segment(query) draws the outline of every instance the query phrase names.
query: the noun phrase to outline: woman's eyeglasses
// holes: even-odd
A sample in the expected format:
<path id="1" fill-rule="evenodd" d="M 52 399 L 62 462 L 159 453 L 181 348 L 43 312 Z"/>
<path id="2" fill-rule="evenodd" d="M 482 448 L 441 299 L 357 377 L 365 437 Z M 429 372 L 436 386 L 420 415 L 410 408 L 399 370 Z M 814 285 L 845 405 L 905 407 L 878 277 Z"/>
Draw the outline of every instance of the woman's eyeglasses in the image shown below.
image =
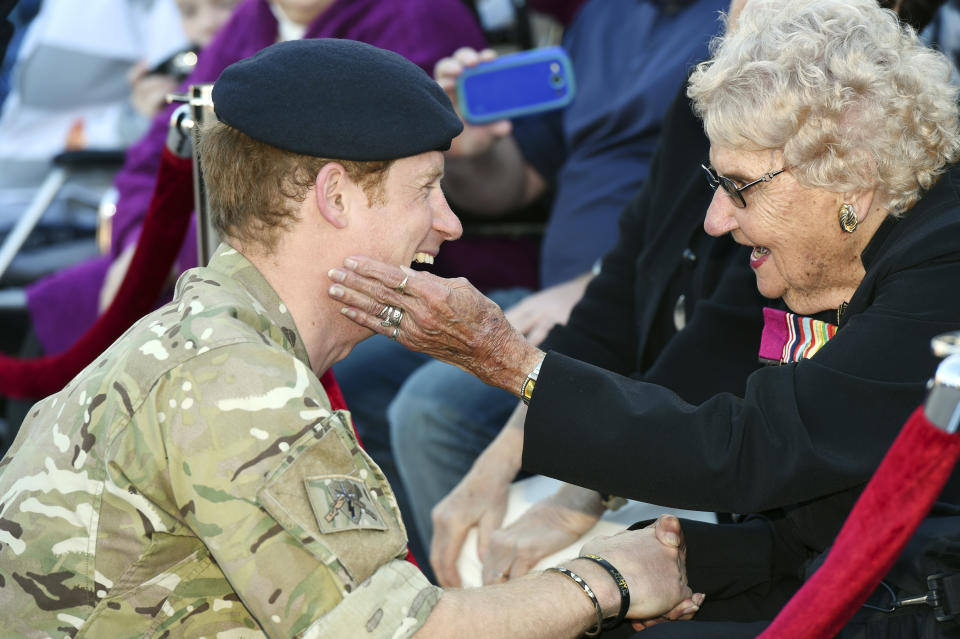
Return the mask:
<path id="1" fill-rule="evenodd" d="M 706 173 L 709 187 L 715 192 L 718 187 L 722 187 L 727 194 L 731 197 L 733 204 L 739 208 L 744 208 L 746 204 L 742 193 L 749 188 L 761 182 L 767 182 L 777 175 L 784 172 L 786 168 L 773 171 L 764 174 L 757 179 L 747 183 L 742 186 L 738 186 L 732 179 L 718 174 L 713 167 L 700 164 Z"/>

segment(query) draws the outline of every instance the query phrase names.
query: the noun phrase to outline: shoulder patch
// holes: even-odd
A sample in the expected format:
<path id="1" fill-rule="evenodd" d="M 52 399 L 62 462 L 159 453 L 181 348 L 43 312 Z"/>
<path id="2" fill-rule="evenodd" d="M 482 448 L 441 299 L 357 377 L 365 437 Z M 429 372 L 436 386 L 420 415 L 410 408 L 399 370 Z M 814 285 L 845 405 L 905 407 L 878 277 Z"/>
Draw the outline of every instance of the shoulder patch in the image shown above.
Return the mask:
<path id="1" fill-rule="evenodd" d="M 308 477 L 304 479 L 305 488 L 320 530 L 325 534 L 353 530 L 387 530 L 386 520 L 376 499 L 371 495 L 367 486 L 363 481 L 351 476 L 337 474 Z"/>

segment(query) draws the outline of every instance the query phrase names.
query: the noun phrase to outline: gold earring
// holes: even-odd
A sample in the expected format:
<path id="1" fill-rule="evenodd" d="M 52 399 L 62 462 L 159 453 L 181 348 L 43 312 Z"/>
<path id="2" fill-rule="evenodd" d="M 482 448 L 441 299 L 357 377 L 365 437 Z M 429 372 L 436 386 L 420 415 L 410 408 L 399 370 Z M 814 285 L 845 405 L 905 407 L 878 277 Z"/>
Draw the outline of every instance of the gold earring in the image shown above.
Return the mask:
<path id="1" fill-rule="evenodd" d="M 842 230 L 848 233 L 853 233 L 856 229 L 859 223 L 859 220 L 852 204 L 844 203 L 839 210 L 839 220 Z"/>

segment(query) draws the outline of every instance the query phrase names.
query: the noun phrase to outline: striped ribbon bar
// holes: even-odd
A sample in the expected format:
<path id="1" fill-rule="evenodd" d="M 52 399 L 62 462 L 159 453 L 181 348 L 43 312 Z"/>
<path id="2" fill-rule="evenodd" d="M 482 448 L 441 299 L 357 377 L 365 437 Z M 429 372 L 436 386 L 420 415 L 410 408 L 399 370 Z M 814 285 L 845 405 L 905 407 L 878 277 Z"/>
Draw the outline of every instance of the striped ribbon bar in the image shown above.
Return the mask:
<path id="1" fill-rule="evenodd" d="M 764 315 L 764 325 L 759 353 L 760 362 L 776 365 L 789 363 L 811 357 L 836 334 L 837 325 L 773 308 L 765 307 L 763 311 Z"/>

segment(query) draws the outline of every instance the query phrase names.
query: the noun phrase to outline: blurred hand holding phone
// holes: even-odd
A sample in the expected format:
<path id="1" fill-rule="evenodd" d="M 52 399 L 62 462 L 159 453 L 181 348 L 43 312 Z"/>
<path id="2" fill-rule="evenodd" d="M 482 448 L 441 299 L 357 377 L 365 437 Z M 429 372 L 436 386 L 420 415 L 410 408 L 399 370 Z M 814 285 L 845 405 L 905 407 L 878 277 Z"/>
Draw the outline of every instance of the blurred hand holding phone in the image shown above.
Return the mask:
<path id="1" fill-rule="evenodd" d="M 483 124 L 563 108 L 571 102 L 575 94 L 575 82 L 571 61 L 562 47 L 553 46 L 507 55 L 464 68 L 456 80 L 456 90 L 458 106 L 464 120 L 471 124 Z"/>

